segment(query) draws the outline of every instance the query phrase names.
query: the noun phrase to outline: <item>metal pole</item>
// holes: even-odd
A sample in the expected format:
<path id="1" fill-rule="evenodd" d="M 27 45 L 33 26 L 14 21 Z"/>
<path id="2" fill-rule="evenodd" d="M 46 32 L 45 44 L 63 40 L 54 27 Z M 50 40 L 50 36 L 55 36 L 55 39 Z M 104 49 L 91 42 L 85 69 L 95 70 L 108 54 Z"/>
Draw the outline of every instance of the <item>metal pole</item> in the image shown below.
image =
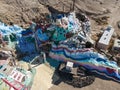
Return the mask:
<path id="1" fill-rule="evenodd" d="M 63 4 L 63 13 L 65 10 L 65 8 Z"/>
<path id="2" fill-rule="evenodd" d="M 72 10 L 74 11 L 75 7 L 75 4 L 76 0 L 73 0 L 73 6 Z"/>

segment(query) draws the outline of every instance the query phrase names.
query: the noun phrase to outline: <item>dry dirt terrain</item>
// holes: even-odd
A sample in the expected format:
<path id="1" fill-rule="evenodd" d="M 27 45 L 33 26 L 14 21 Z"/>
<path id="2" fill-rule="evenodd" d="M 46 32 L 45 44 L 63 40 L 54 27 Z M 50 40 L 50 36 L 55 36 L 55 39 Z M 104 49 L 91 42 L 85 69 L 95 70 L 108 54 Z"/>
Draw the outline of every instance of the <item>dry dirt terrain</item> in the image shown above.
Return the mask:
<path id="1" fill-rule="evenodd" d="M 65 11 L 69 12 L 72 7 L 73 2 L 72 2 L 73 0 L 0 0 L 0 20 L 1 20 L 6 23 L 12 22 L 19 25 L 26 26 L 28 23 L 30 21 L 37 16 L 38 17 L 40 17 L 41 13 L 50 13 L 45 5 L 49 5 L 56 9 L 60 11 Z M 88 15 L 88 17 L 90 17 L 92 25 L 92 31 L 100 31 L 98 30 L 102 27 L 100 26 L 98 26 L 96 22 L 95 22 L 93 18 L 97 18 L 100 17 L 105 16 L 109 17 L 109 21 L 108 24 L 113 25 L 116 30 L 119 34 L 120 29 L 117 28 L 117 24 L 116 24 L 120 19 L 120 0 L 75 0 L 76 1 L 75 6 L 75 11 L 78 12 L 82 12 Z"/>
<path id="2" fill-rule="evenodd" d="M 27 26 L 29 21 L 36 17 L 41 17 L 39 16 L 43 13 L 49 13 L 48 9 L 47 9 L 46 5 L 49 5 L 58 10 L 61 11 L 69 12 L 72 5 L 72 0 L 0 0 L 0 20 L 1 20 L 6 23 L 9 24 L 9 22 L 12 22 L 21 26 L 25 27 Z M 102 27 L 104 27 L 109 24 L 113 26 L 118 36 L 120 36 L 120 30 L 117 26 L 117 22 L 120 21 L 120 0 L 76 0 L 75 7 L 75 11 L 78 12 L 82 12 L 84 13 L 90 18 L 91 22 L 91 29 L 94 33 L 99 32 Z M 32 90 L 47 90 L 49 87 L 49 90 L 79 90 L 79 89 L 78 88 L 74 88 L 64 83 L 62 83 L 57 86 L 51 84 L 47 82 L 47 80 L 43 78 L 49 78 L 48 79 L 48 81 L 52 81 L 49 79 L 51 79 L 52 71 L 49 72 L 49 70 L 43 66 L 39 66 L 37 69 L 37 71 L 39 71 L 35 77 L 35 81 L 34 81 Z M 96 81 L 91 85 L 81 89 L 80 90 L 116 90 L 120 90 L 120 84 L 119 84 L 115 82 L 102 80 L 100 79 L 96 79 Z M 102 24 L 98 25 L 99 24 L 95 21 L 100 17 L 103 17 L 104 16 L 108 17 L 107 23 L 106 25 Z M 42 88 L 40 87 L 45 86 Z M 44 72 L 46 71 L 48 71 L 48 72 Z M 47 89 L 42 89 L 45 88 Z M 40 86 L 39 84 L 40 82 Z M 44 70 L 45 68 L 45 71 Z M 45 74 L 45 77 L 44 76 Z M 48 84 L 50 85 L 47 85 Z M 36 89 L 33 89 L 34 88 Z"/>

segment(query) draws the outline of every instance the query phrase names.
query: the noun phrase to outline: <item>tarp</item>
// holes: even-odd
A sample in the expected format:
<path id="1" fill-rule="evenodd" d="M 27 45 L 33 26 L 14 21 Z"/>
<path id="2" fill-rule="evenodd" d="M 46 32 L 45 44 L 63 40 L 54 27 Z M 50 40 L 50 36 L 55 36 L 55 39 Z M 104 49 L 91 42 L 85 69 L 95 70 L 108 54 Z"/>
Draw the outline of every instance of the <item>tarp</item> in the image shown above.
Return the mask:
<path id="1" fill-rule="evenodd" d="M 16 48 L 18 52 L 19 51 L 22 55 L 23 54 L 24 57 L 21 59 L 27 62 L 31 61 L 34 57 L 38 55 L 37 51 L 36 50 L 34 36 L 33 38 L 31 34 L 31 36 L 29 35 L 26 36 L 28 37 L 24 36 L 26 37 L 22 36 L 17 39 L 18 41 Z"/>
<path id="2" fill-rule="evenodd" d="M 1 22 L 0 23 L 0 33 L 2 34 L 3 40 L 8 42 L 8 46 L 14 48 L 16 48 L 18 52 L 23 53 L 21 54 L 26 54 L 25 58 L 24 56 L 23 58 L 25 61 L 29 61 L 33 59 L 36 55 L 37 53 L 35 45 L 35 41 L 33 32 L 31 28 L 25 29 L 22 28 L 16 25 L 7 25 Z"/>
<path id="3" fill-rule="evenodd" d="M 23 29 L 24 31 L 24 29 L 16 25 L 10 26 L 5 24 L 1 22 L 0 23 L 0 33 L 3 35 L 10 35 L 12 33 L 16 33 L 14 34 L 20 33 Z"/>

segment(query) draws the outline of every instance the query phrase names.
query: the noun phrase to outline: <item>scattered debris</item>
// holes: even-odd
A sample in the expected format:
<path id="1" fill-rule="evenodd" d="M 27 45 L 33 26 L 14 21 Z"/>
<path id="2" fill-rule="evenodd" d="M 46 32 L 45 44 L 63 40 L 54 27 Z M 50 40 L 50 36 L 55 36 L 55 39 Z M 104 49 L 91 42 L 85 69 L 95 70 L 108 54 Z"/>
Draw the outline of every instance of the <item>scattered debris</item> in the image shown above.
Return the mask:
<path id="1" fill-rule="evenodd" d="M 0 74 L 0 80 L 1 84 L 0 85 L 0 89 L 4 90 L 6 88 L 8 90 L 8 89 L 17 90 L 23 90 L 21 89 L 30 90 L 31 88 L 31 87 L 34 77 L 35 73 L 35 69 L 33 68 L 29 71 L 24 70 L 23 68 L 13 67 L 12 67 L 8 65 L 4 65 L 0 68 L 0 72 L 1 76 Z"/>
<path id="2" fill-rule="evenodd" d="M 97 47 L 104 50 L 107 50 L 108 47 L 111 39 L 114 32 L 114 28 L 111 27 L 113 26 L 108 26 L 101 37 L 97 44 Z"/>
<path id="3" fill-rule="evenodd" d="M 112 48 L 112 50 L 116 52 L 120 52 L 120 39 L 115 39 L 114 44 Z"/>
<path id="4" fill-rule="evenodd" d="M 45 60 L 46 62 L 48 58 L 51 58 L 51 63 L 53 59 L 59 63 L 60 65 L 59 70 L 61 75 L 64 75 L 68 69 L 67 75 L 69 76 L 68 74 L 72 75 L 71 84 L 76 87 L 81 87 L 89 85 L 93 83 L 95 79 L 95 76 L 91 73 L 95 73 L 99 75 L 103 74 L 103 77 L 105 77 L 108 79 L 113 80 L 117 82 L 120 82 L 120 73 L 118 72 L 120 68 L 117 64 L 118 62 L 117 58 L 107 52 L 103 51 L 100 52 L 104 54 L 103 55 L 99 53 L 94 51 L 94 46 L 95 42 L 91 39 L 91 30 L 89 18 L 86 15 L 82 14 L 79 17 L 79 19 L 77 19 L 75 12 L 70 12 L 72 13 L 66 14 L 62 13 L 62 14 L 51 13 L 51 15 L 45 14 L 47 15 L 43 15 L 42 19 L 35 19 L 31 22 L 30 23 L 30 27 L 26 29 L 24 29 L 16 25 L 11 24 L 10 26 L 3 23 L 0 23 L 1 40 L 1 44 L 3 44 L 3 42 L 7 42 L 9 44 L 3 45 L 1 45 L 5 47 L 8 46 L 12 48 L 17 50 L 17 59 L 18 58 L 27 62 L 29 62 L 29 66 L 30 70 L 32 70 L 30 64 L 40 63 L 40 61 L 44 62 Z M 106 50 L 109 45 L 112 36 L 115 30 L 111 27 L 113 26 L 108 26 L 104 32 L 97 45 L 100 49 Z M 110 17 L 104 16 L 96 21 L 100 24 L 107 24 L 108 18 Z M 6 83 L 12 88 L 17 89 L 17 87 L 13 85 L 15 84 L 10 84 L 8 77 L 8 78 L 1 79 Z M 16 58 L 12 58 L 13 66 L 17 66 L 15 59 Z M 17 69 L 14 67 L 16 71 L 15 70 L 15 74 L 17 72 L 22 73 L 21 69 Z M 28 82 L 23 83 L 20 82 L 22 81 L 18 81 L 22 87 L 23 86 Z M 10 76 L 13 80 L 13 82 L 17 81 L 14 77 L 14 75 Z M 16 57 L 13 53 L 11 53 L 11 57 Z M 25 73 L 28 71 L 25 71 L 22 76 L 25 77 Z M 32 76 L 30 76 L 30 82 L 32 82 Z M 0 54 L 0 57 L 3 57 L 3 54 Z M 63 72 L 63 68 L 65 68 L 65 72 Z M 60 64 L 60 62 L 63 62 L 64 64 Z M 62 69 L 60 69 L 62 65 L 63 65 Z M 31 83 L 30 83 L 26 85 L 31 85 Z M 32 75 L 33 72 L 31 71 L 31 75 Z M 39 54 L 40 51 L 40 56 Z"/>
<path id="5" fill-rule="evenodd" d="M 117 54 L 116 57 L 118 65 L 120 66 L 120 54 Z"/>
<path id="6" fill-rule="evenodd" d="M 103 73 L 105 73 L 105 75 L 103 75 L 103 76 L 116 81 L 119 82 L 120 79 L 118 74 L 118 69 L 120 69 L 117 64 L 116 62 L 112 61 L 110 61 L 107 57 L 106 59 L 106 54 L 104 57 L 103 55 L 93 51 L 92 47 L 91 49 L 91 44 L 89 45 L 87 44 L 87 40 L 89 40 L 90 41 L 87 36 L 88 35 L 89 37 L 89 35 L 86 31 L 86 29 L 82 28 L 83 32 L 81 32 L 81 30 L 77 32 L 79 34 L 74 35 L 70 38 L 66 38 L 66 40 L 59 40 L 61 41 L 57 44 L 52 44 L 52 46 L 51 50 L 49 54 L 50 57 L 60 62 L 67 62 L 71 61 L 72 62 L 76 65 L 81 66 L 81 65 L 89 71 L 92 72 L 99 74 L 102 72 Z M 113 30 L 112 26 L 108 26 L 104 33 L 103 32 L 102 40 L 99 41 L 103 42 L 103 39 L 105 44 L 104 46 L 106 47 L 101 48 L 105 50 L 108 48 L 106 46 L 109 46 L 109 43 L 111 39 L 114 32 L 114 28 Z M 110 72 L 115 73 L 116 73 L 113 78 Z M 97 66 L 102 66 L 104 70 L 102 70 Z M 113 56 L 109 55 L 108 55 L 110 59 Z M 97 44 L 100 45 L 101 47 L 104 45 Z M 93 64 L 94 66 L 94 67 L 92 66 Z M 117 78 L 114 78 L 115 76 Z M 114 71 L 116 71 L 117 69 L 117 72 Z M 85 45 L 86 44 L 88 45 Z"/>
<path id="7" fill-rule="evenodd" d="M 75 87 L 81 88 L 85 86 L 87 86 L 91 84 L 95 81 L 95 76 L 91 75 L 88 71 L 87 73 L 87 69 L 86 71 L 83 67 L 77 67 L 73 66 L 68 69 L 67 70 L 67 66 L 66 63 L 61 63 L 59 67 L 58 68 L 58 72 L 61 77 L 67 76 L 65 77 L 70 78 L 72 78 L 67 80 L 67 78 L 65 82 L 69 84 L 74 86 Z M 69 63 L 68 61 L 67 63 Z"/>
<path id="8" fill-rule="evenodd" d="M 10 51 L 2 51 L 4 50 L 0 51 L 0 66 L 6 65 L 7 64 L 11 62 L 12 58 Z"/>

